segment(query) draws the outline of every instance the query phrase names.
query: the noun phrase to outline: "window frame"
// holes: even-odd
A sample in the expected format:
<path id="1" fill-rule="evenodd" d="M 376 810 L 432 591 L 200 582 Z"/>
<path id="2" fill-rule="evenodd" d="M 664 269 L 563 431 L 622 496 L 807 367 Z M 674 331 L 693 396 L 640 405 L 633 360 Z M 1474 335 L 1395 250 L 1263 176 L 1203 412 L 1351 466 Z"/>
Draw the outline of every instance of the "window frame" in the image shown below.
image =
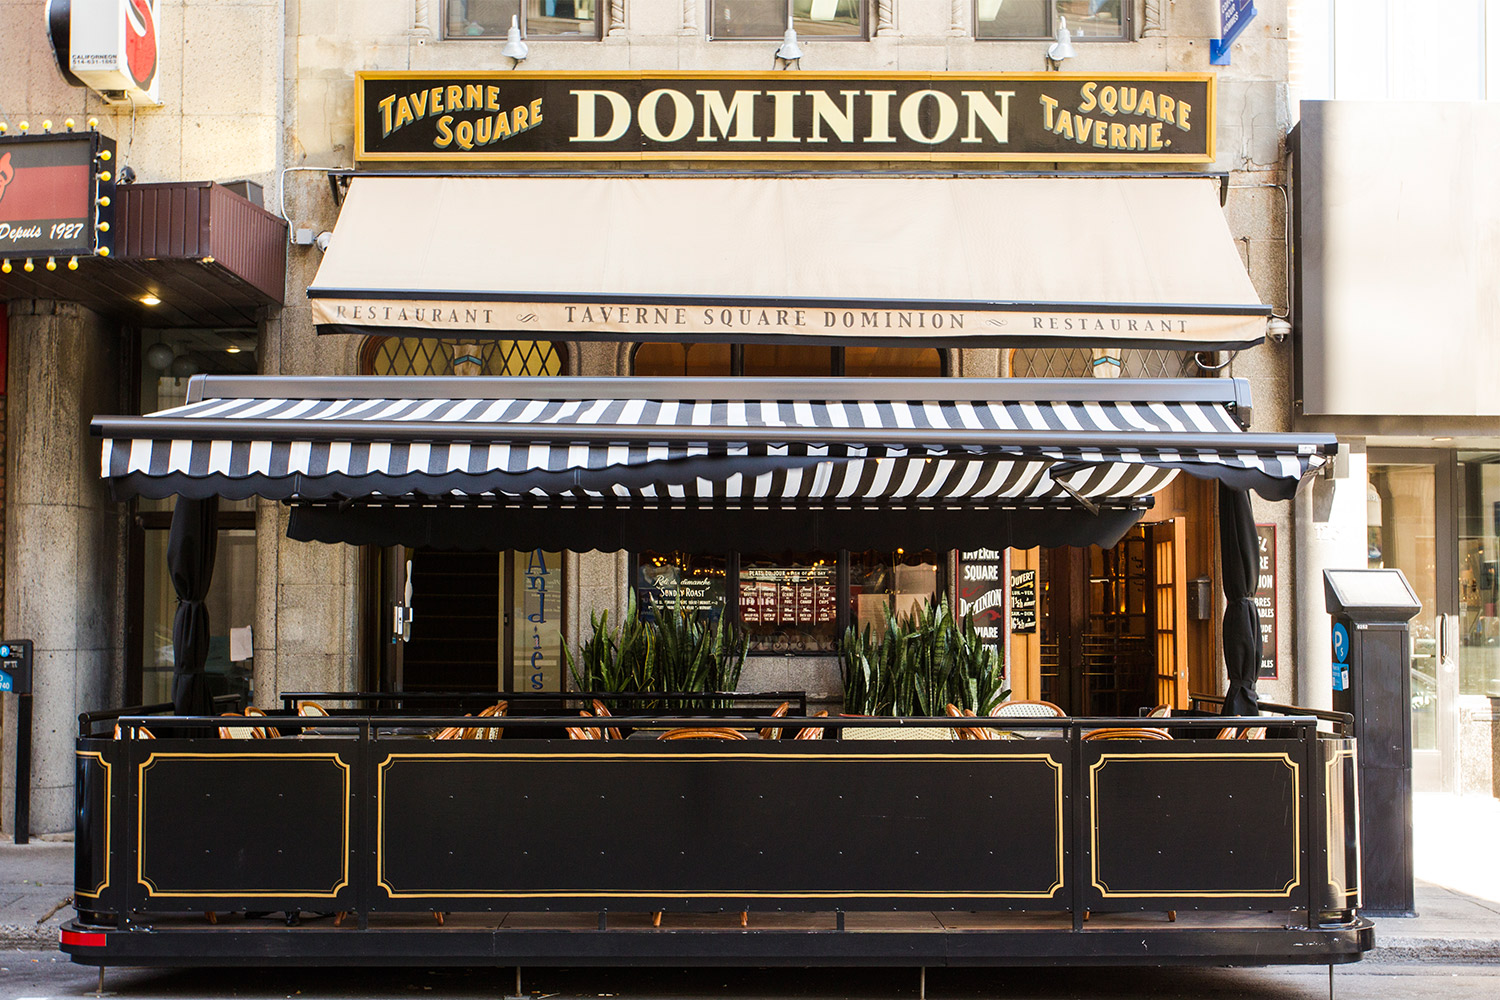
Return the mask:
<path id="1" fill-rule="evenodd" d="M 1052 26 L 1051 33 L 1043 35 L 981 35 L 980 30 L 979 7 L 981 0 L 970 0 L 972 38 L 977 42 L 987 42 L 1044 41 L 1055 38 L 1057 19 L 1057 0 L 1046 0 L 1048 16 L 1047 23 Z M 1121 34 L 1114 37 L 1092 36 L 1073 36 L 1073 43 L 1110 43 L 1131 42 L 1135 40 L 1135 0 L 1121 0 Z"/>
<path id="2" fill-rule="evenodd" d="M 520 33 L 523 40 L 555 41 L 601 41 L 604 35 L 604 13 L 609 0 L 595 0 L 595 11 L 593 17 L 594 29 L 592 33 L 564 34 L 531 34 L 528 29 L 527 0 L 518 0 Z M 448 7 L 455 0 L 444 0 L 441 22 L 442 40 L 449 41 L 504 42 L 508 25 L 496 34 L 469 35 L 465 34 L 453 35 L 448 30 L 449 19 L 447 15 Z"/>
<path id="3" fill-rule="evenodd" d="M 735 0 L 706 0 L 706 36 L 709 41 L 736 42 L 762 42 L 781 41 L 787 28 L 793 26 L 792 0 L 784 0 L 786 11 L 781 33 L 776 35 L 746 35 L 724 36 L 715 33 L 715 13 L 719 4 Z M 822 42 L 868 42 L 872 35 L 872 21 L 871 10 L 874 0 L 858 0 L 860 20 L 858 34 L 824 35 L 798 34 L 798 42 L 811 40 Z"/>

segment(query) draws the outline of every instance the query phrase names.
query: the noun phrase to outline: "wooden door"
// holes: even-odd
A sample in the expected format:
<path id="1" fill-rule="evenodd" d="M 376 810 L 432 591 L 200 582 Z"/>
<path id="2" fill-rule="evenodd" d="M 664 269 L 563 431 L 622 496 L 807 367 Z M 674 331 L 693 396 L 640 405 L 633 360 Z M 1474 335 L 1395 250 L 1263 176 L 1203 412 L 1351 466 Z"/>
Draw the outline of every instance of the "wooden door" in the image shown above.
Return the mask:
<path id="1" fill-rule="evenodd" d="M 1156 662 L 1156 703 L 1186 709 L 1188 698 L 1186 576 L 1186 545 L 1184 519 L 1177 518 L 1148 526 L 1153 554 L 1154 621 Z"/>

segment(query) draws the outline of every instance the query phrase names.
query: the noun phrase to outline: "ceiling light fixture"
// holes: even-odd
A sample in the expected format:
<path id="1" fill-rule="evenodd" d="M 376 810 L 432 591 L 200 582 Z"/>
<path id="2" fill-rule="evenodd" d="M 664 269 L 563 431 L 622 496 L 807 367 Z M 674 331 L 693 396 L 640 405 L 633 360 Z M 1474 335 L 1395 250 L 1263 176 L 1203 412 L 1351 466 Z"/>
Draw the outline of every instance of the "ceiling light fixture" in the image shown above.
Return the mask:
<path id="1" fill-rule="evenodd" d="M 138 301 L 142 304 L 151 307 L 159 305 L 162 301 L 158 296 L 148 293 L 139 297 Z"/>

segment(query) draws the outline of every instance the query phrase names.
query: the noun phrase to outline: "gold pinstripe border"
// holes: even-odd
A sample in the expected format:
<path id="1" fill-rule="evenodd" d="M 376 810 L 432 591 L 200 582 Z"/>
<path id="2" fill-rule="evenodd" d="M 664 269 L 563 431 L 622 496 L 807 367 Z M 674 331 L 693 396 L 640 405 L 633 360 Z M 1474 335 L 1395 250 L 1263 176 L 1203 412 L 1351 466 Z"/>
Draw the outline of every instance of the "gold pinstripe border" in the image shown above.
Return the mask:
<path id="1" fill-rule="evenodd" d="M 176 898 L 265 897 L 277 898 L 286 897 L 333 898 L 349 884 L 349 862 L 351 768 L 336 752 L 320 753 L 209 753 L 158 752 L 150 754 L 138 769 L 137 841 L 136 845 L 137 879 L 146 889 L 148 897 Z M 326 760 L 336 765 L 342 772 L 342 821 L 341 872 L 339 881 L 329 890 L 282 889 L 261 891 L 232 888 L 212 891 L 162 891 L 146 877 L 143 870 L 144 856 L 144 811 L 147 798 L 146 779 L 147 771 L 159 761 L 178 759 L 241 760 L 279 761 L 288 760 Z"/>
<path id="2" fill-rule="evenodd" d="M 112 844 L 112 765 L 100 751 L 74 751 L 77 758 L 96 758 L 105 771 L 104 860 L 103 879 L 93 890 L 74 889 L 75 896 L 97 899 L 110 884 L 111 876 Z"/>
<path id="3" fill-rule="evenodd" d="M 1090 804 L 1090 856 L 1091 882 L 1104 898 L 1288 898 L 1302 881 L 1301 867 L 1300 773 L 1299 765 L 1286 753 L 1148 753 L 1104 754 L 1090 767 L 1089 780 Z M 1099 871 L 1098 775 L 1109 762 L 1122 761 L 1241 760 L 1279 762 L 1292 772 L 1292 839 L 1293 877 L 1279 890 L 1184 891 L 1142 891 L 1114 890 L 1102 881 Z"/>
<path id="4" fill-rule="evenodd" d="M 378 767 L 377 800 L 377 884 L 393 899 L 492 898 L 761 898 L 816 899 L 891 898 L 983 898 L 1052 899 L 1064 884 L 1063 823 L 1063 770 L 1060 763 L 1048 753 L 992 755 L 938 753 L 865 755 L 847 754 L 725 752 L 659 753 L 579 753 L 439 754 L 390 754 Z M 445 892 L 396 889 L 386 877 L 386 778 L 391 765 L 402 760 L 447 761 L 626 760 L 649 763 L 689 760 L 778 761 L 807 760 L 867 763 L 888 760 L 987 763 L 1019 760 L 1046 763 L 1054 772 L 1055 871 L 1053 884 L 1047 890 L 1026 892 L 933 892 L 876 890 L 856 891 L 786 892 L 735 889 L 707 890 L 552 890 L 508 891 L 502 890 Z"/>
<path id="5" fill-rule="evenodd" d="M 763 79 L 772 74 L 752 71 L 605 71 L 597 72 L 511 71 L 358 71 L 355 75 L 355 162 L 523 162 L 739 161 L 990 162 L 1209 163 L 1216 159 L 1216 73 L 1133 73 L 1129 74 L 912 72 L 888 71 L 803 73 L 802 80 L 872 81 L 1079 82 L 1096 81 L 1102 83 L 1140 81 L 1206 83 L 1206 145 L 1204 154 L 1126 153 L 1103 157 L 1093 154 L 1031 151 L 1022 153 L 911 153 L 895 157 L 874 155 L 866 152 L 691 152 L 580 152 L 531 154 L 488 152 L 479 156 L 462 153 L 366 153 L 364 81 L 441 78 L 456 81 L 481 79 L 536 80 L 574 79 L 583 82 L 602 80 L 698 80 L 703 81 Z"/>
<path id="6" fill-rule="evenodd" d="M 1357 749 L 1351 745 L 1334 750 L 1325 765 L 1327 769 L 1327 779 L 1325 783 L 1326 812 L 1325 825 L 1327 840 L 1325 857 L 1331 859 L 1334 855 L 1335 831 L 1333 804 L 1333 797 L 1327 794 L 1326 790 L 1332 787 L 1332 780 L 1341 760 L 1346 758 L 1356 764 L 1350 775 L 1349 784 L 1353 786 L 1353 798 L 1355 814 L 1355 830 L 1359 829 L 1359 797 L 1357 792 Z M 1358 899 L 1360 891 L 1358 876 L 1360 872 L 1359 858 L 1356 853 L 1355 862 L 1356 878 L 1354 884 L 1346 886 L 1343 881 L 1348 869 L 1348 859 L 1346 855 L 1344 868 L 1338 872 L 1329 871 L 1329 881 L 1335 895 L 1342 895 L 1346 902 L 1352 896 Z M 1343 829 L 1342 824 L 1338 828 L 1339 839 L 1342 839 Z M 1354 851 L 1359 850 L 1357 837 Z"/>

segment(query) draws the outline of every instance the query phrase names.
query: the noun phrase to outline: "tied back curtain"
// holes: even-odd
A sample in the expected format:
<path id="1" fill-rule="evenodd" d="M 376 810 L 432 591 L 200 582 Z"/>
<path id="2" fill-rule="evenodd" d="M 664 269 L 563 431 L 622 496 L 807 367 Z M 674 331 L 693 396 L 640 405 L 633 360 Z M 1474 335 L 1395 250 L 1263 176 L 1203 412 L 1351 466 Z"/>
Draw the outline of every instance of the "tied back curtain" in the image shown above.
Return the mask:
<path id="1" fill-rule="evenodd" d="M 173 629 L 174 674 L 173 693 L 174 712 L 179 715 L 207 715 L 212 713 L 212 698 L 205 671 L 210 641 L 210 626 L 206 604 L 216 557 L 218 498 L 213 496 L 200 500 L 180 498 L 176 502 L 168 540 L 167 565 L 178 600 Z"/>
<path id="2" fill-rule="evenodd" d="M 1259 569 L 1259 546 L 1248 491 L 1234 489 L 1220 482 L 1218 488 L 1220 547 L 1226 608 L 1223 621 L 1223 644 L 1228 684 L 1222 713 L 1233 716 L 1257 716 L 1259 712 L 1256 684 L 1262 653 L 1260 622 L 1254 599 Z"/>

